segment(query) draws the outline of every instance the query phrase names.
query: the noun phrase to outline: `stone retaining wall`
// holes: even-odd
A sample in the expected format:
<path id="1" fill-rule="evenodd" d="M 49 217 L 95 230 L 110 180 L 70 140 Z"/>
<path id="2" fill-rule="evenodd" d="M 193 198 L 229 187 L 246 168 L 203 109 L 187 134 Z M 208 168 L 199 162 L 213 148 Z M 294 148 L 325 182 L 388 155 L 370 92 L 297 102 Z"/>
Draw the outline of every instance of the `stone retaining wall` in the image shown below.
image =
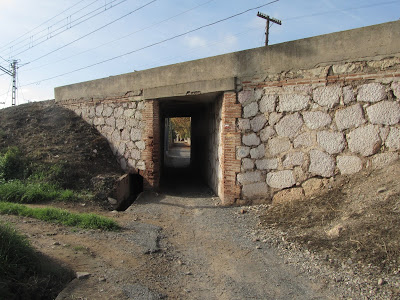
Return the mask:
<path id="1" fill-rule="evenodd" d="M 300 70 L 277 74 L 270 74 L 263 80 L 255 78 L 242 79 L 242 90 L 238 95 L 238 100 L 242 106 L 242 117 L 236 121 L 242 136 L 241 144 L 237 149 L 236 155 L 241 161 L 241 171 L 237 175 L 237 184 L 241 186 L 242 200 L 270 199 L 275 195 L 274 200 L 296 198 L 300 198 L 314 190 L 318 190 L 330 178 L 338 174 L 350 175 L 358 172 L 364 168 L 383 166 L 397 159 L 400 146 L 400 58 L 387 58 L 379 61 L 345 63 L 307 70 Z"/>
<path id="2" fill-rule="evenodd" d="M 129 173 L 135 173 L 146 170 L 146 167 L 142 153 L 146 148 L 144 136 L 144 130 L 146 127 L 146 122 L 143 118 L 143 112 L 145 108 L 145 100 L 136 100 L 134 96 L 124 98 L 95 100 L 87 101 L 89 100 L 62 102 L 63 106 L 73 111 L 84 119 L 88 123 L 96 128 L 108 141 L 112 150 L 123 170 Z"/>

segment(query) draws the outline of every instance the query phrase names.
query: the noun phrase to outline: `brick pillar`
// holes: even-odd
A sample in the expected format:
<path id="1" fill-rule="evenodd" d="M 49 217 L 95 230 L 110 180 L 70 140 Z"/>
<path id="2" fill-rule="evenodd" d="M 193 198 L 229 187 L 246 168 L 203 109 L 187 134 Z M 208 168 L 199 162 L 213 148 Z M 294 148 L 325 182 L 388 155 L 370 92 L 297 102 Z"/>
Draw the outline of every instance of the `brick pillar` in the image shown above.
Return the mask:
<path id="1" fill-rule="evenodd" d="M 144 189 L 148 190 L 151 189 L 158 189 L 159 185 L 160 175 L 160 130 L 159 107 L 159 102 L 155 100 L 145 100 L 145 108 L 142 114 L 143 120 L 145 123 L 144 133 L 145 149 L 142 153 L 142 158 L 145 163 L 145 170 L 140 172 L 144 179 Z"/>
<path id="2" fill-rule="evenodd" d="M 221 139 L 222 150 L 221 157 L 222 176 L 221 189 L 222 194 L 219 195 L 224 205 L 228 205 L 235 204 L 240 197 L 240 186 L 236 184 L 236 176 L 240 171 L 241 164 L 240 160 L 236 159 L 236 147 L 241 145 L 241 135 L 236 126 L 236 120 L 241 117 L 241 113 L 242 109 L 240 104 L 237 101 L 237 94 L 234 92 L 225 92 L 222 101 L 222 109 L 221 120 L 222 124 Z"/>

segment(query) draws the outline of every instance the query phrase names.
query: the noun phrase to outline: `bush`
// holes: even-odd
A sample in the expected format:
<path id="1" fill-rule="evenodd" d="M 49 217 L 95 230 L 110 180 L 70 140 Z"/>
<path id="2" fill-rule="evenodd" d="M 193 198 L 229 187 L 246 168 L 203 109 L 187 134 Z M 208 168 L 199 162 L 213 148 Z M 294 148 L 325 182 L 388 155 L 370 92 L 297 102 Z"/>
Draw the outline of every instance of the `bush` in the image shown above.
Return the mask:
<path id="1" fill-rule="evenodd" d="M 13 179 L 23 179 L 27 173 L 26 166 L 26 162 L 24 158 L 19 149 L 15 147 L 12 147 L 7 150 L 5 154 L 0 156 L 0 177 L 7 181 Z"/>
<path id="2" fill-rule="evenodd" d="M 48 182 L 58 186 L 63 187 L 66 185 L 65 181 L 70 168 L 68 164 L 64 162 L 59 162 L 49 165 L 48 164 L 36 165 L 35 164 L 30 168 L 32 169 L 31 174 L 28 179 L 31 182 Z"/>

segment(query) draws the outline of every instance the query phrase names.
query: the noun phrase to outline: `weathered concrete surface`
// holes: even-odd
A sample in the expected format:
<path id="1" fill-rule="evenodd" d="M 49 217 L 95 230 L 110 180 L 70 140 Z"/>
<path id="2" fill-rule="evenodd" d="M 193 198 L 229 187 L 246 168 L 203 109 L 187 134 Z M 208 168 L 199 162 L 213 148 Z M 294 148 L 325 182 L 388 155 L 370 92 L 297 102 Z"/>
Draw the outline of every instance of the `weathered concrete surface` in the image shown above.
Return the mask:
<path id="1" fill-rule="evenodd" d="M 207 80 L 199 81 L 192 83 L 186 83 L 176 84 L 168 86 L 162 86 L 150 88 L 144 91 L 144 99 L 153 99 L 192 95 L 212 93 L 213 92 L 235 90 L 235 78 L 227 78 L 225 79 Z"/>
<path id="2" fill-rule="evenodd" d="M 357 59 L 361 57 L 382 56 L 399 52 L 400 46 L 400 22 L 397 21 L 346 31 L 263 47 L 187 62 L 136 72 L 55 88 L 55 101 L 85 98 L 96 98 L 101 99 L 107 96 L 112 97 L 124 95 L 128 92 L 143 90 L 143 94 L 156 98 L 168 94 L 173 94 L 173 89 L 178 88 L 178 93 L 182 92 L 179 85 L 194 82 L 210 81 L 266 73 L 278 73 L 286 70 L 314 68 L 316 65 L 323 66 L 335 61 L 348 61 Z M 193 87 L 186 85 L 187 91 L 198 92 L 199 88 L 196 83 Z M 150 89 L 164 87 L 160 91 Z M 344 52 L 343 45 L 347 46 Z M 207 92 L 211 91 L 207 87 Z M 169 88 L 171 92 L 167 92 Z"/>

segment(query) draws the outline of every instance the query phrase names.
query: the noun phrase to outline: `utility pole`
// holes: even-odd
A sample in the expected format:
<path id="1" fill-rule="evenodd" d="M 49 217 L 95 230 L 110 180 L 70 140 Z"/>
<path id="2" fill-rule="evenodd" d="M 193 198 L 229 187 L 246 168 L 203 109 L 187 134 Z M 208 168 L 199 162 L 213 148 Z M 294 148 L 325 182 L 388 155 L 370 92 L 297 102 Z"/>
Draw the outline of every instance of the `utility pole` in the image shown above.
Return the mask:
<path id="1" fill-rule="evenodd" d="M 16 91 L 17 87 L 16 85 L 17 67 L 17 60 L 13 60 L 12 65 L 11 63 L 12 75 L 13 84 L 12 91 L 12 106 L 15 106 L 16 104 Z"/>
<path id="2" fill-rule="evenodd" d="M 13 84 L 12 91 L 12 106 L 15 106 L 16 104 L 16 92 L 17 88 L 16 83 L 17 69 L 17 65 L 18 61 L 17 60 L 13 60 L 11 64 L 11 70 L 9 70 L 1 66 L 0 65 L 0 70 L 9 75 L 12 77 Z"/>
<path id="3" fill-rule="evenodd" d="M 265 46 L 267 46 L 269 42 L 269 34 L 270 22 L 277 23 L 275 24 L 282 25 L 282 21 L 274 18 L 269 17 L 269 16 L 264 14 L 258 11 L 257 16 L 261 18 L 266 19 L 266 34 L 265 32 L 266 37 L 265 42 Z"/>

